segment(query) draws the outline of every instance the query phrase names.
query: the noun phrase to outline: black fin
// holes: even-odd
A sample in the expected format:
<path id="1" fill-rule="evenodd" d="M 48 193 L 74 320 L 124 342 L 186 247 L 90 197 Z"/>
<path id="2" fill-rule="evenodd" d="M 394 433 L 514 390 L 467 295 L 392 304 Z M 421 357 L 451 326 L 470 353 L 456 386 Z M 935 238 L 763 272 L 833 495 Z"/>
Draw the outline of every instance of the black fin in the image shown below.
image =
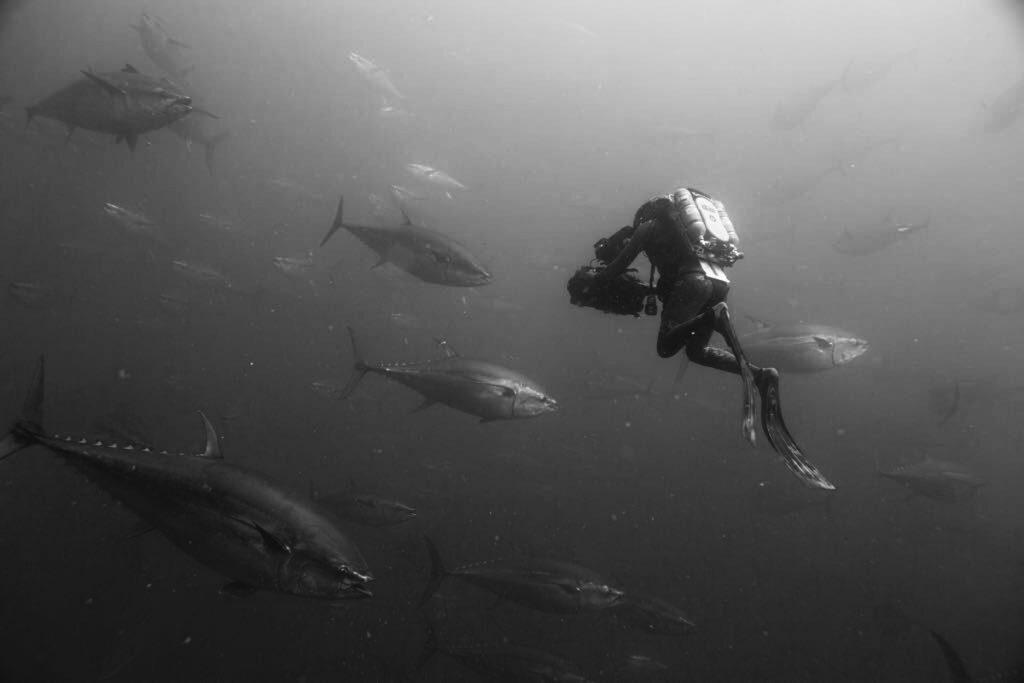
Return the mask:
<path id="1" fill-rule="evenodd" d="M 191 49 L 190 45 L 179 40 L 172 38 L 168 38 L 168 42 L 173 45 L 187 49 Z M 183 70 L 183 73 L 193 68 L 195 67 L 190 67 L 187 69 Z"/>
<path id="2" fill-rule="evenodd" d="M 329 230 L 322 240 L 319 246 L 323 247 L 336 231 L 343 226 L 343 196 L 340 197 L 335 217 Z"/>
<path id="3" fill-rule="evenodd" d="M 138 141 L 138 135 L 134 133 L 129 133 L 124 136 L 124 139 L 130 150 L 133 154 L 135 148 Z"/>
<path id="4" fill-rule="evenodd" d="M 763 372 L 758 382 L 761 398 L 761 407 L 762 429 L 771 446 L 783 459 L 790 471 L 809 487 L 826 490 L 834 490 L 835 486 L 829 482 L 819 470 L 807 461 L 799 447 L 789 432 L 782 417 L 777 374 L 768 375 Z"/>
<path id="5" fill-rule="evenodd" d="M 429 537 L 424 536 L 425 541 L 431 561 L 431 571 L 429 580 L 422 593 L 418 604 L 421 607 L 436 593 L 447 573 L 439 553 L 436 547 Z"/>
<path id="6" fill-rule="evenodd" d="M 126 64 L 124 68 L 121 71 L 125 73 L 129 73 L 136 74 L 140 73 L 135 67 L 130 64 Z"/>

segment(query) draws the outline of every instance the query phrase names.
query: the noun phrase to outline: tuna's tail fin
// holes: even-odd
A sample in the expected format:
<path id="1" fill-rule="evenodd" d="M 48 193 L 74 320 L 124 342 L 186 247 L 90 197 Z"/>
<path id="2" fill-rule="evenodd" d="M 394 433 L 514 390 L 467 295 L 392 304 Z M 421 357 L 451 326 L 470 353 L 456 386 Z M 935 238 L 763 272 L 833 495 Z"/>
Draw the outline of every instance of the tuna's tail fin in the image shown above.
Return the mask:
<path id="1" fill-rule="evenodd" d="M 343 227 L 343 196 L 340 197 L 335 217 L 329 230 L 322 240 L 319 246 L 323 247 L 327 242 L 339 228 Z"/>
<path id="2" fill-rule="evenodd" d="M 435 545 L 426 535 L 424 538 L 430 557 L 431 563 L 431 568 L 430 577 L 419 601 L 421 607 L 436 593 L 447 573 L 439 553 Z"/>
<path id="3" fill-rule="evenodd" d="M 207 142 L 205 144 L 204 156 L 206 165 L 211 175 L 214 175 L 213 162 L 213 155 L 216 148 L 220 143 L 230 135 L 230 131 L 224 131 L 217 134 Z"/>
<path id="4" fill-rule="evenodd" d="M 354 360 L 353 369 L 353 375 L 345 386 L 336 393 L 334 397 L 340 400 L 347 398 L 354 390 L 359 382 L 369 370 L 369 368 L 363 359 L 356 340 L 355 333 L 352 327 L 348 327 Z"/>
<path id="5" fill-rule="evenodd" d="M 31 445 L 33 441 L 32 435 L 42 431 L 43 409 L 44 357 L 40 356 L 36 371 L 29 391 L 25 399 L 19 419 L 11 430 L 0 442 L 0 461 L 13 454 Z"/>

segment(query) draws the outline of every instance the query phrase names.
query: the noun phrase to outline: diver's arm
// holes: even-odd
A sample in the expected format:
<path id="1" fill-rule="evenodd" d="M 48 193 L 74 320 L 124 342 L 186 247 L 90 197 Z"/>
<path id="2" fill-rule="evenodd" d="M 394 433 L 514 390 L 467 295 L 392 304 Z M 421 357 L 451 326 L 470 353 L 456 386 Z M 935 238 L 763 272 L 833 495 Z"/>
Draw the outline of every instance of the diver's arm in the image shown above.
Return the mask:
<path id="1" fill-rule="evenodd" d="M 597 273 L 597 279 L 612 279 L 622 274 L 636 258 L 647 243 L 655 225 L 654 221 L 646 221 L 638 226 L 626 246 L 608 266 Z"/>

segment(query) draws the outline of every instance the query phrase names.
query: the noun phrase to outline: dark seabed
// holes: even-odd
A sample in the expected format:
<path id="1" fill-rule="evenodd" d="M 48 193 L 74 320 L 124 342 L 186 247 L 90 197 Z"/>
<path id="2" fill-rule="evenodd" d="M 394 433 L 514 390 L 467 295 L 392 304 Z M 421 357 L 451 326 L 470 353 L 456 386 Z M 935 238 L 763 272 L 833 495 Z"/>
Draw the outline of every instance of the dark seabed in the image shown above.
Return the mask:
<path id="1" fill-rule="evenodd" d="M 245 2 L 241 0 L 0 0 L 0 413 L 14 425 L 40 355 L 46 358 L 44 430 L 89 438 L 77 453 L 32 446 L 0 462 L 0 681 L 1024 681 L 1024 361 L 1024 240 L 1019 217 L 1024 209 L 1024 19 L 1007 0 L 924 2 L 483 2 L 460 0 Z M 571 305 L 565 284 L 599 239 L 632 222 L 637 206 L 682 185 L 702 189 L 727 205 L 746 257 L 729 271 L 731 312 L 741 337 L 774 345 L 788 427 L 835 492 L 804 488 L 759 434 L 756 449 L 741 438 L 739 378 L 656 355 L 657 317 L 613 315 Z M 258 552 L 277 577 L 253 590 L 169 539 L 168 524 L 202 535 L 191 499 L 125 477 L 106 480 L 81 460 L 97 439 L 151 462 L 204 450 L 201 410 L 218 431 L 226 467 L 259 472 L 358 546 L 372 575 L 371 598 L 336 600 L 291 595 L 282 577 L 300 569 L 300 537 L 213 490 L 214 517 Z M 510 419 L 424 401 L 406 374 L 389 382 L 385 369 L 460 378 Z M 114 112 L 153 102 L 145 124 L 102 131 L 68 101 Z M 485 586 L 477 573 L 525 568 L 516 585 Z M 378 370 L 346 388 L 358 359 Z M 343 195 L 344 224 L 323 246 Z M 794 358 L 795 328 L 813 359 Z M 158 510 L 142 521 L 138 496 Z M 448 575 L 431 563 L 430 538 Z"/>

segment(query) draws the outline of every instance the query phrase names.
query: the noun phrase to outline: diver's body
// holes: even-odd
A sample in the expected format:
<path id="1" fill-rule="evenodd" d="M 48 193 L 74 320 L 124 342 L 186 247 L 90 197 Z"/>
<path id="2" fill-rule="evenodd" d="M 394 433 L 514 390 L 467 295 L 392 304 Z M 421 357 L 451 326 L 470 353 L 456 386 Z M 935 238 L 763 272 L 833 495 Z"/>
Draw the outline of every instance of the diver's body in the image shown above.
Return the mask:
<path id="1" fill-rule="evenodd" d="M 754 384 L 760 394 L 762 429 L 774 449 L 782 455 L 790 469 L 808 485 L 828 489 L 834 488 L 804 457 L 784 424 L 779 403 L 779 373 L 773 368 L 760 368 L 746 362 L 730 320 L 726 300 L 729 290 L 729 281 L 723 269 L 743 256 L 738 250 L 738 237 L 722 205 L 699 192 L 680 188 L 670 194 L 653 197 L 638 209 L 634 217 L 632 234 L 617 256 L 595 275 L 595 281 L 606 281 L 621 276 L 640 253 L 644 253 L 658 273 L 657 294 L 663 305 L 657 348 L 659 356 L 669 358 L 685 348 L 688 359 L 700 365 L 740 375 L 744 386 L 744 406 L 743 429 L 745 438 L 754 444 Z M 715 330 L 723 336 L 732 352 L 707 344 Z M 703 248 L 710 238 L 717 240 L 717 251 L 713 253 Z"/>

